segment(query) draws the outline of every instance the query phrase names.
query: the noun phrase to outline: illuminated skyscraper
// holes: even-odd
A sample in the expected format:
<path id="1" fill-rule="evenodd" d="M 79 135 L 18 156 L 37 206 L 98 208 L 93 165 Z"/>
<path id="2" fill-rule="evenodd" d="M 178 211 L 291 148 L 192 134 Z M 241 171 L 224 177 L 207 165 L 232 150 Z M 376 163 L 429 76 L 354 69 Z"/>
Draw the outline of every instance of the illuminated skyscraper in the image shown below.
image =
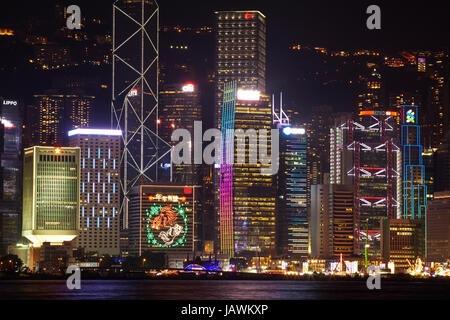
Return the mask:
<path id="1" fill-rule="evenodd" d="M 306 133 L 304 128 L 294 128 L 286 126 L 280 130 L 280 165 L 278 175 L 277 208 L 277 250 L 280 255 L 287 255 L 299 257 L 306 257 L 308 253 L 309 227 L 307 201 L 307 142 Z"/>
<path id="2" fill-rule="evenodd" d="M 128 228 L 128 192 L 135 186 L 158 181 L 159 163 L 162 157 L 170 152 L 170 145 L 159 137 L 159 123 L 163 120 L 159 118 L 158 97 L 159 87 L 158 72 L 159 50 L 159 7 L 156 0 L 118 0 L 113 3 L 112 89 L 111 122 L 112 128 L 122 130 L 121 183 L 121 187 L 123 199 L 121 209 L 124 230 Z"/>
<path id="3" fill-rule="evenodd" d="M 385 217 L 396 218 L 401 216 L 401 197 L 402 183 L 401 174 L 402 162 L 401 151 L 397 144 L 398 137 L 395 117 L 399 115 L 396 111 L 365 110 L 358 113 L 362 121 L 356 121 L 349 117 L 346 121 L 331 130 L 330 141 L 330 178 L 331 184 L 352 184 L 356 185 L 355 194 L 355 237 L 360 253 L 367 236 L 370 241 L 369 255 L 378 256 L 380 247 L 380 219 Z M 368 218 L 369 228 L 367 235 L 366 228 L 366 222 Z"/>
<path id="4" fill-rule="evenodd" d="M 130 194 L 129 251 L 130 256 L 140 256 L 146 251 L 170 253 L 183 253 L 185 254 L 200 250 L 201 246 L 201 223 L 198 207 L 200 201 L 199 194 L 200 188 L 197 186 L 187 186 L 179 184 L 172 184 L 157 183 L 149 185 L 135 186 Z"/>
<path id="5" fill-rule="evenodd" d="M 200 94 L 197 86 L 192 83 L 184 83 L 186 84 L 165 85 L 160 92 L 160 135 L 163 140 L 169 142 L 172 146 L 179 142 L 171 142 L 171 136 L 173 131 L 177 129 L 185 129 L 189 131 L 192 140 L 194 136 L 194 122 L 202 120 L 200 100 Z M 200 169 L 200 165 L 194 163 L 194 154 L 191 144 L 191 164 L 185 164 L 173 165 L 171 181 L 183 183 L 188 185 L 199 184 L 201 175 Z M 165 157 L 166 161 L 161 162 L 160 167 L 164 173 L 160 178 L 170 182 L 170 169 L 167 165 L 172 165 L 170 162 L 170 154 Z"/>
<path id="6" fill-rule="evenodd" d="M 63 93 L 58 91 L 50 91 L 45 94 L 34 95 L 35 106 L 30 111 L 38 112 L 38 115 L 30 115 L 27 125 L 32 127 L 34 132 L 29 133 L 32 137 L 32 143 L 36 145 L 53 146 L 63 145 L 66 141 L 66 132 L 71 129 L 78 128 L 89 127 L 91 120 L 91 116 L 93 104 L 95 97 L 74 92 L 70 94 Z M 33 124 L 36 120 L 37 125 Z"/>
<path id="7" fill-rule="evenodd" d="M 334 184 L 326 185 L 311 185 L 311 192 L 310 240 L 311 251 L 310 253 L 313 258 L 338 258 L 341 254 L 345 257 L 353 256 L 356 252 L 356 243 L 354 234 L 355 218 L 355 211 L 354 200 L 355 186 L 351 185 Z"/>
<path id="8" fill-rule="evenodd" d="M 80 191 L 80 228 L 79 235 L 75 240 L 75 247 L 83 248 L 85 252 L 96 252 L 100 254 L 119 255 L 120 251 L 120 218 L 119 214 L 120 206 L 120 143 L 121 131 L 117 130 L 89 129 L 76 129 L 68 132 L 69 139 L 71 147 L 80 147 Z"/>
<path id="9" fill-rule="evenodd" d="M 223 146 L 220 170 L 220 209 L 219 213 L 220 227 L 220 247 L 221 253 L 231 256 L 249 254 L 254 256 L 259 252 L 263 255 L 271 254 L 275 249 L 275 202 L 276 190 L 274 182 L 274 176 L 262 174 L 261 170 L 269 166 L 265 164 L 251 164 L 250 159 L 257 154 L 258 142 L 248 129 L 259 135 L 262 128 L 268 130 L 267 145 L 270 153 L 271 145 L 270 130 L 272 126 L 272 114 L 269 97 L 264 95 L 260 95 L 259 91 L 238 89 L 235 82 L 225 83 L 222 118 L 222 140 Z M 245 154 L 245 163 L 238 163 L 238 153 Z M 244 132 L 235 132 L 234 136 L 228 129 L 243 129 Z M 226 142 L 232 141 L 236 141 L 232 149 Z M 249 138 L 248 143 L 244 141 Z"/>
<path id="10" fill-rule="evenodd" d="M 379 68 L 376 63 L 368 62 L 366 64 L 367 69 L 366 69 L 364 74 L 360 75 L 359 79 L 360 81 L 360 88 L 357 97 L 357 103 L 358 111 L 377 109 L 381 108 L 383 100 L 382 99 L 382 79 L 381 74 Z"/>
<path id="11" fill-rule="evenodd" d="M 419 110 L 417 106 L 411 105 L 402 105 L 401 143 L 403 160 L 402 174 L 403 178 L 403 219 L 425 219 L 427 200 L 427 188 L 425 184 L 425 168 L 422 155 L 423 149 L 421 142 L 421 129 L 419 123 Z"/>
<path id="12" fill-rule="evenodd" d="M 23 214 L 22 235 L 31 241 L 34 247 L 40 247 L 43 242 L 60 243 L 73 240 L 78 235 L 79 225 L 80 193 L 80 148 L 41 147 L 35 146 L 24 150 L 23 190 Z"/>
<path id="13" fill-rule="evenodd" d="M 412 265 L 418 256 L 423 260 L 425 256 L 425 245 L 424 232 L 425 224 L 423 220 L 411 219 L 391 219 L 385 218 L 381 220 L 381 257 L 387 262 L 393 262 L 396 270 L 400 270 L 404 271 L 409 268 L 410 262 Z"/>
<path id="14" fill-rule="evenodd" d="M 20 236 L 21 216 L 22 174 L 22 142 L 21 135 L 22 131 L 21 106 L 17 100 L 13 99 L 4 99 L 0 98 L 0 193 L 0 254 L 6 254 L 7 246 L 15 243 Z"/>
<path id="15" fill-rule="evenodd" d="M 222 117 L 221 114 L 222 110 L 223 92 L 224 83 L 232 81 L 237 81 L 240 88 L 247 89 L 258 90 L 265 93 L 266 81 L 266 17 L 259 11 L 222 11 L 215 12 L 216 18 L 216 91 L 215 95 L 216 115 L 216 124 L 220 130 Z"/>

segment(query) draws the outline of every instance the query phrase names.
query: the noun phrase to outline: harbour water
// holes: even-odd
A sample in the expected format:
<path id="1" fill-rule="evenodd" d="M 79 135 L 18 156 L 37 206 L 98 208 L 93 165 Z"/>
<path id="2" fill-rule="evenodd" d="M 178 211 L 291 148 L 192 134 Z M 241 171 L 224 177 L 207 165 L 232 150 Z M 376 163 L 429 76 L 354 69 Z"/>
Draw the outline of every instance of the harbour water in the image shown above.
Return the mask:
<path id="1" fill-rule="evenodd" d="M 68 290 L 65 280 L 1 280 L 0 285 L 0 300 L 78 300 L 97 299 L 108 300 L 238 300 L 317 300 L 368 299 L 450 299 L 450 282 L 410 281 L 381 281 L 381 290 L 368 290 L 365 280 L 357 281 L 282 281 L 228 280 L 81 280 L 81 290 Z"/>

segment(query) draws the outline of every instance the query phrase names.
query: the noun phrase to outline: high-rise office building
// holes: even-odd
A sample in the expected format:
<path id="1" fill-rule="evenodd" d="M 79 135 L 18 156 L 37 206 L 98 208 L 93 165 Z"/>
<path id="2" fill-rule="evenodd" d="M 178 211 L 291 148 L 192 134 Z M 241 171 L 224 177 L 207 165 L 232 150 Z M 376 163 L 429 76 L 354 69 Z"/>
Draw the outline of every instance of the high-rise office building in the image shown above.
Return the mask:
<path id="1" fill-rule="evenodd" d="M 90 129 L 81 128 L 68 131 L 70 147 L 80 147 L 80 223 L 79 235 L 75 240 L 74 246 L 82 249 L 86 252 L 96 252 L 100 254 L 107 254 L 116 256 L 120 254 L 120 164 L 120 148 L 121 130 Z"/>
<path id="2" fill-rule="evenodd" d="M 218 128 L 221 129 L 222 114 L 222 107 L 224 84 L 231 81 L 237 81 L 240 88 L 260 91 L 265 93 L 266 83 L 266 17 L 259 11 L 220 11 L 215 13 L 216 19 L 216 76 L 215 105 L 216 115 L 215 122 Z"/>
<path id="3" fill-rule="evenodd" d="M 8 246 L 17 242 L 20 236 L 21 228 L 21 217 L 22 173 L 22 128 L 21 107 L 20 103 L 16 99 L 0 98 L 0 255 L 5 254 Z"/>
<path id="4" fill-rule="evenodd" d="M 425 168 L 422 157 L 423 149 L 421 142 L 421 131 L 419 119 L 419 107 L 412 105 L 402 105 L 401 145 L 403 161 L 402 171 L 403 181 L 403 219 L 425 219 L 427 199 L 427 188 L 425 184 Z"/>
<path id="5" fill-rule="evenodd" d="M 128 229 L 128 193 L 133 187 L 158 181 L 160 159 L 171 152 L 170 145 L 159 137 L 159 109 L 159 11 L 158 3 L 154 0 L 121 0 L 113 2 L 112 71 L 112 85 L 111 122 L 112 128 L 122 130 L 123 140 L 121 162 L 122 200 L 121 213 L 123 220 L 123 228 Z"/>
<path id="6" fill-rule="evenodd" d="M 309 227 L 307 201 L 307 143 L 306 132 L 304 128 L 296 128 L 288 126 L 284 126 L 280 131 L 280 152 L 278 178 L 276 227 L 277 231 L 276 244 L 278 254 L 296 257 L 308 257 Z"/>
<path id="7" fill-rule="evenodd" d="M 332 126 L 333 114 L 333 109 L 329 106 L 319 106 L 311 109 L 311 116 L 304 123 L 308 140 L 308 181 L 312 184 L 320 184 L 325 183 L 323 174 L 329 171 L 329 150 L 330 146 L 329 139 L 329 131 Z"/>
<path id="8" fill-rule="evenodd" d="M 129 255 L 134 256 L 141 256 L 146 251 L 170 253 L 182 253 L 186 254 L 201 250 L 201 220 L 198 208 L 201 201 L 200 186 L 187 186 L 180 184 L 172 184 L 156 183 L 151 185 L 146 185 L 136 186 L 130 194 L 129 247 Z"/>
<path id="9" fill-rule="evenodd" d="M 399 115 L 396 111 L 365 110 L 358 113 L 362 121 L 349 118 L 331 131 L 330 141 L 331 145 L 330 179 L 331 183 L 352 184 L 356 185 L 355 194 L 355 234 L 360 252 L 365 242 L 365 238 L 369 237 L 369 254 L 373 256 L 379 256 L 380 234 L 380 219 L 385 217 L 394 218 L 401 217 L 401 206 L 402 184 L 401 176 L 402 160 L 400 149 L 397 145 L 398 136 L 395 118 Z M 368 234 L 366 224 L 367 219 L 369 226 Z"/>
<path id="10" fill-rule="evenodd" d="M 376 63 L 370 62 L 366 62 L 366 68 L 363 73 L 359 77 L 360 87 L 357 96 L 357 105 L 358 111 L 369 110 L 376 110 L 381 108 L 383 103 L 382 80 L 380 69 Z"/>
<path id="11" fill-rule="evenodd" d="M 194 135 L 194 121 L 202 121 L 202 115 L 200 101 L 200 95 L 198 87 L 192 83 L 184 83 L 186 84 L 164 85 L 160 93 L 159 99 L 160 107 L 160 135 L 163 140 L 170 143 L 172 146 L 178 143 L 178 141 L 172 142 L 171 139 L 172 132 L 177 129 L 183 129 L 188 130 L 191 136 L 191 164 L 174 164 L 170 163 L 170 153 L 166 158 L 168 163 L 162 162 L 160 167 L 164 173 L 161 178 L 167 181 L 179 182 L 189 185 L 196 185 L 200 183 L 201 173 L 201 169 L 200 165 L 194 163 L 193 141 Z M 172 168 L 171 177 L 169 177 L 170 172 Z"/>
<path id="12" fill-rule="evenodd" d="M 43 242 L 60 243 L 73 240 L 78 235 L 79 225 L 80 193 L 80 149 L 65 147 L 47 147 L 35 146 L 24 150 L 23 183 L 23 216 L 22 235 L 32 242 L 34 247 L 40 247 Z"/>
<path id="13" fill-rule="evenodd" d="M 310 255 L 315 258 L 337 258 L 342 254 L 343 257 L 349 257 L 353 255 L 357 252 L 355 237 L 355 209 L 354 202 L 355 186 L 351 185 L 334 184 L 311 185 L 311 205 L 310 228 Z"/>
<path id="14" fill-rule="evenodd" d="M 448 191 L 450 188 L 450 137 L 445 139 L 443 143 L 435 150 L 434 157 L 434 166 L 433 166 L 435 170 L 433 187 L 435 192 L 439 192 Z"/>
<path id="15" fill-rule="evenodd" d="M 429 87 L 427 89 L 427 96 L 428 98 L 426 107 L 422 117 L 423 119 L 422 124 L 424 135 L 425 146 L 428 148 L 437 148 L 444 142 L 443 140 L 450 130 L 450 122 L 448 116 L 450 109 L 450 99 L 448 99 L 448 91 L 450 87 L 449 81 L 446 80 L 447 76 L 446 66 L 448 65 L 448 55 L 444 52 L 436 52 L 431 56 L 427 57 L 426 62 Z"/>
<path id="16" fill-rule="evenodd" d="M 222 118 L 222 147 L 220 170 L 220 187 L 219 191 L 220 199 L 219 221 L 220 229 L 220 250 L 223 255 L 238 256 L 249 254 L 255 257 L 259 252 L 263 255 L 272 254 L 275 249 L 275 212 L 276 190 L 273 176 L 261 173 L 264 169 L 268 169 L 269 164 L 253 163 L 257 161 L 249 161 L 257 155 L 258 146 L 257 135 L 261 134 L 262 129 L 268 130 L 269 137 L 272 126 L 272 114 L 269 97 L 261 94 L 255 90 L 238 89 L 235 82 L 225 83 Z M 271 151 L 271 138 L 267 137 L 268 155 Z M 245 164 L 238 160 L 238 154 L 245 155 Z M 229 144 L 234 138 L 236 142 L 232 148 Z M 235 131 L 242 128 L 241 132 Z M 252 139 L 251 129 L 254 134 Z M 230 132 L 234 129 L 234 135 Z M 245 137 L 249 138 L 247 143 Z"/>
<path id="17" fill-rule="evenodd" d="M 423 220 L 411 219 L 394 219 L 384 218 L 380 220 L 381 234 L 381 257 L 386 262 L 393 262 L 396 270 L 404 271 L 409 268 L 410 264 L 414 264 L 414 262 L 418 257 L 423 260 L 425 256 L 425 245 L 424 230 L 425 226 Z"/>
<path id="18" fill-rule="evenodd" d="M 34 145 L 53 146 L 63 145 L 67 140 L 66 136 L 67 131 L 76 128 L 90 127 L 92 108 L 95 97 L 80 93 L 75 93 L 67 94 L 56 91 L 50 91 L 47 93 L 34 95 L 34 106 L 29 107 L 27 123 L 31 130 L 28 134 L 32 136 L 28 138 Z"/>
<path id="19" fill-rule="evenodd" d="M 450 191 L 444 192 L 436 192 L 432 201 L 428 202 L 427 209 L 426 223 L 427 261 L 432 262 L 446 262 L 450 257 Z"/>

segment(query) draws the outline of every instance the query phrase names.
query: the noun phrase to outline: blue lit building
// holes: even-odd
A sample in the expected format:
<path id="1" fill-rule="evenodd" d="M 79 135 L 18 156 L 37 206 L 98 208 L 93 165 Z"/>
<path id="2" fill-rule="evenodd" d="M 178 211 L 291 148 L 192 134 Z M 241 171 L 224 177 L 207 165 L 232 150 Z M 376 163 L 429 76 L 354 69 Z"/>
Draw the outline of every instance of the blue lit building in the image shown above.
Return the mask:
<path id="1" fill-rule="evenodd" d="M 308 255 L 309 249 L 308 245 L 309 241 L 309 229 L 307 207 L 307 140 L 304 128 L 293 128 L 289 126 L 285 126 L 281 128 L 280 139 L 280 162 L 278 178 L 277 207 L 277 244 L 278 254 L 294 257 L 304 257 Z"/>
<path id="2" fill-rule="evenodd" d="M 427 187 L 425 183 L 425 167 L 422 156 L 423 148 L 421 144 L 421 136 L 418 112 L 418 106 L 410 105 L 402 105 L 401 143 L 403 159 L 402 158 L 403 194 L 403 219 L 425 219 L 427 200 Z"/>

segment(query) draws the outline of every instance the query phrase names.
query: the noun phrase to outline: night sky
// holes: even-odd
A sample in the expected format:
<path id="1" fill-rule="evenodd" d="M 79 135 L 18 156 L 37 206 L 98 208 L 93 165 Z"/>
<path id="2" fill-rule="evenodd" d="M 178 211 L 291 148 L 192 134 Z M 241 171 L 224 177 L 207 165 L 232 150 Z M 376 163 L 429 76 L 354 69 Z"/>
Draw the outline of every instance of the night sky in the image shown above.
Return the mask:
<path id="1" fill-rule="evenodd" d="M 439 0 L 417 1 L 406 1 L 402 0 L 386 1 L 349 0 L 343 1 L 297 1 L 279 0 L 275 1 L 245 0 L 210 1 L 204 0 L 181 1 L 177 0 L 160 0 L 161 24 L 166 25 L 180 24 L 185 25 L 213 24 L 213 12 L 217 10 L 261 10 L 267 17 L 269 39 L 276 41 L 298 41 L 316 45 L 339 48 L 386 48 L 391 49 L 435 48 L 450 45 L 450 19 L 448 19 L 448 1 Z M 0 24 L 20 23 L 34 16 L 51 16 L 55 1 L 44 0 L 23 2 L 19 1 L 6 1 L 1 4 L 0 17 Z M 82 12 L 86 10 L 96 15 L 100 14 L 107 18 L 111 17 L 111 0 L 70 0 L 57 3 L 77 4 L 82 8 Z M 380 5 L 382 17 L 382 29 L 369 31 L 364 25 L 368 16 L 365 12 L 367 7 L 372 4 Z"/>

